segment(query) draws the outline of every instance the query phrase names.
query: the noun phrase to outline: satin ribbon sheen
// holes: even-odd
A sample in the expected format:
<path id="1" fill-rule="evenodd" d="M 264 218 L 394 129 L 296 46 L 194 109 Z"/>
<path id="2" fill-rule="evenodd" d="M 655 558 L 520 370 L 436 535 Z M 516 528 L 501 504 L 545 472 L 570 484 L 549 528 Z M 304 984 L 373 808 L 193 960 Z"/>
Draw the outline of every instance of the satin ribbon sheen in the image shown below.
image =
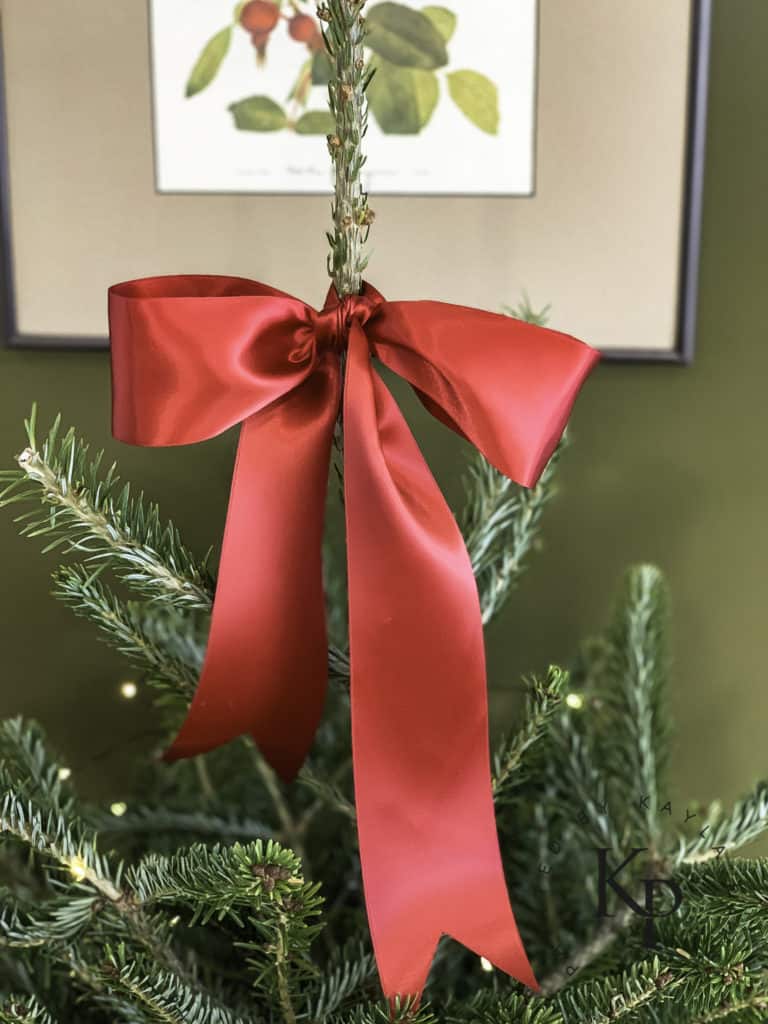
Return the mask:
<path id="1" fill-rule="evenodd" d="M 474 444 L 501 472 L 528 487 L 535 483 L 560 437 L 579 388 L 599 355 L 570 336 L 489 312 L 431 301 L 387 302 L 371 285 L 340 303 L 333 287 L 322 311 L 256 281 L 222 276 L 169 276 L 116 284 L 109 292 L 113 379 L 113 432 L 118 439 L 143 446 L 197 443 L 242 422 L 206 659 L 189 713 L 167 756 L 172 759 L 200 754 L 248 732 L 281 777 L 292 779 L 306 755 L 320 719 L 327 682 L 327 649 L 321 564 L 321 542 L 332 435 L 341 399 L 340 352 L 347 349 L 343 402 L 345 511 L 347 524 L 353 761 L 360 850 L 367 911 L 384 994 L 420 995 L 439 937 L 445 932 L 532 988 L 538 988 L 510 907 L 498 844 L 491 790 L 483 636 L 476 583 L 460 531 L 396 403 L 372 364 L 372 356 L 410 383 L 430 413 Z"/>

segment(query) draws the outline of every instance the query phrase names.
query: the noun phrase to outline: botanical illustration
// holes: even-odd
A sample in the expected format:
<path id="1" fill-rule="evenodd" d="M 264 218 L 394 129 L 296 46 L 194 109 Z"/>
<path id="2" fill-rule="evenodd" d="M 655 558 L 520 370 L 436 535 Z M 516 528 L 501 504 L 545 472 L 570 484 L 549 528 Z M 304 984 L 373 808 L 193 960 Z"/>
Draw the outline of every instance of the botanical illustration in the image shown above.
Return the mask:
<path id="1" fill-rule="evenodd" d="M 228 108 L 237 130 L 256 132 L 290 130 L 300 135 L 332 134 L 335 122 L 325 107 L 325 88 L 332 74 L 320 22 L 313 16 L 314 4 L 304 0 L 250 0 L 236 4 L 231 23 L 219 29 L 206 41 L 187 79 L 185 94 L 191 100 L 211 84 L 232 48 L 249 44 L 254 49 L 254 93 L 231 101 Z M 392 135 L 414 135 L 425 131 L 439 102 L 453 102 L 472 126 L 489 135 L 498 135 L 500 123 L 498 86 L 479 70 L 451 67 L 450 44 L 460 27 L 458 16 L 446 6 L 430 5 L 418 9 L 387 0 L 367 10 L 366 60 L 370 77 L 368 96 L 370 111 L 382 132 Z M 270 62 L 270 44 L 276 33 L 286 33 L 296 44 L 296 71 L 294 83 L 287 96 L 272 96 L 258 90 L 258 74 Z"/>

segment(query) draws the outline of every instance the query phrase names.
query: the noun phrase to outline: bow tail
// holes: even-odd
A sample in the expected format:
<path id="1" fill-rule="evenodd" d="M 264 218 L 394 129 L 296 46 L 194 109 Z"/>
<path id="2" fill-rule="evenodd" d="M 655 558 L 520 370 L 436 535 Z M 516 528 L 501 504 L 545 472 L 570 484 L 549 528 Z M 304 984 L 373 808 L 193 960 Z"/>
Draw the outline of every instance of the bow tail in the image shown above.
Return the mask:
<path id="1" fill-rule="evenodd" d="M 287 780 L 297 773 L 311 743 L 322 712 L 327 680 L 327 653 L 321 559 L 323 520 L 331 442 L 339 398 L 338 360 L 329 353 L 302 386 L 243 422 L 234 471 L 207 652 L 199 685 L 182 729 L 165 757 L 169 760 L 201 754 L 250 731 L 268 762 Z"/>
<path id="2" fill-rule="evenodd" d="M 418 996 L 423 989 L 438 939 L 446 932 L 530 987 L 537 987 L 509 903 L 498 844 L 490 779 L 484 646 L 476 585 L 461 534 L 392 396 L 372 367 L 367 342 L 359 326 L 351 326 L 345 390 L 345 485 L 349 567 L 353 753 L 360 848 L 367 908 L 378 966 L 386 996 Z"/>

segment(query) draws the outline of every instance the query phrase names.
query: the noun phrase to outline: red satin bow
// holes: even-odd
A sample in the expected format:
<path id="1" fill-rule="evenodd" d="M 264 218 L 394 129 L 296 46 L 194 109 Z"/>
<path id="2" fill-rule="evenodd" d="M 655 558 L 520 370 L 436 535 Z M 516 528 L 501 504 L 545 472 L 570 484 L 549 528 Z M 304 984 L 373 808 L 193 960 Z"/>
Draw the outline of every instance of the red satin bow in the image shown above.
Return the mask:
<path id="1" fill-rule="evenodd" d="M 115 437 L 137 445 L 175 445 L 202 441 L 242 421 L 207 654 L 199 686 L 170 758 L 196 755 L 250 732 L 273 767 L 287 780 L 297 772 L 312 742 L 326 690 L 327 656 L 321 562 L 323 518 L 332 435 L 340 404 L 340 349 L 348 346 L 343 406 L 345 503 L 348 549 L 353 757 L 360 850 L 368 916 L 383 989 L 388 996 L 421 994 L 438 939 L 445 932 L 534 989 L 537 985 L 509 904 L 496 833 L 490 777 L 483 636 L 475 577 L 459 530 L 395 401 L 372 365 L 372 356 L 409 382 L 431 413 L 470 441 L 503 473 L 527 486 L 534 484 L 563 431 L 575 396 L 599 355 L 572 337 L 493 313 L 430 301 L 387 302 L 371 286 L 340 303 L 333 288 L 321 313 L 285 293 L 249 280 L 214 275 L 152 278 L 116 285 L 109 292 Z"/>

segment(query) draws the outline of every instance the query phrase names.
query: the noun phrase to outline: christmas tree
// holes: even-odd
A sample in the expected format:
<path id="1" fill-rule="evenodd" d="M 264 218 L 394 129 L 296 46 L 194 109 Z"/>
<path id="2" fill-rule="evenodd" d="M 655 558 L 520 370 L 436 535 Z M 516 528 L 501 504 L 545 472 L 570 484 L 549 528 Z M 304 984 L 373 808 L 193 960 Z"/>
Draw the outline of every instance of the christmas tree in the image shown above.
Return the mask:
<path id="1" fill-rule="evenodd" d="M 0 771 L 4 781 L 0 821 L 0 1020 L 8 1022 L 100 1022 L 230 1024 L 261 1021 L 384 1024 L 389 1020 L 478 1024 L 562 1024 L 610 1021 L 755 1022 L 768 1018 L 768 864 L 734 855 L 768 827 L 768 783 L 760 783 L 732 808 L 673 807 L 667 798 L 666 761 L 672 734 L 666 707 L 668 611 L 664 578 L 653 566 L 630 569 L 612 622 L 581 649 L 570 671 L 552 667 L 544 678 L 528 680 L 520 720 L 493 752 L 493 797 L 512 903 L 542 990 L 534 993 L 449 938 L 441 943 L 422 1002 L 381 1000 L 363 902 L 353 791 L 349 711 L 350 664 L 343 577 L 328 573 L 330 698 L 311 756 L 293 786 L 280 781 L 252 741 L 243 738 L 207 755 L 169 765 L 152 760 L 143 766 L 131 801 L 101 808 L 80 799 L 37 724 L 15 718 L 0 725 Z M 172 736 L 191 701 L 203 661 L 216 580 L 209 562 L 194 555 L 156 507 L 131 491 L 74 432 L 54 427 L 39 437 L 33 412 L 17 467 L 4 473 L 3 505 L 18 506 L 21 531 L 68 557 L 54 573 L 55 596 L 88 621 L 135 666 L 157 695 L 158 720 Z M 340 296 L 359 293 L 371 216 L 360 180 L 368 71 L 363 58 L 363 0 L 333 0 L 318 9 L 334 74 L 328 89 L 337 130 L 328 140 L 337 178 L 329 271 Z M 457 516 L 475 574 L 483 623 L 489 625 L 520 581 L 554 489 L 561 444 L 534 488 L 520 488 L 475 454 L 466 472 L 466 506 Z M 514 315 L 535 322 L 538 316 L 526 306 Z"/>

